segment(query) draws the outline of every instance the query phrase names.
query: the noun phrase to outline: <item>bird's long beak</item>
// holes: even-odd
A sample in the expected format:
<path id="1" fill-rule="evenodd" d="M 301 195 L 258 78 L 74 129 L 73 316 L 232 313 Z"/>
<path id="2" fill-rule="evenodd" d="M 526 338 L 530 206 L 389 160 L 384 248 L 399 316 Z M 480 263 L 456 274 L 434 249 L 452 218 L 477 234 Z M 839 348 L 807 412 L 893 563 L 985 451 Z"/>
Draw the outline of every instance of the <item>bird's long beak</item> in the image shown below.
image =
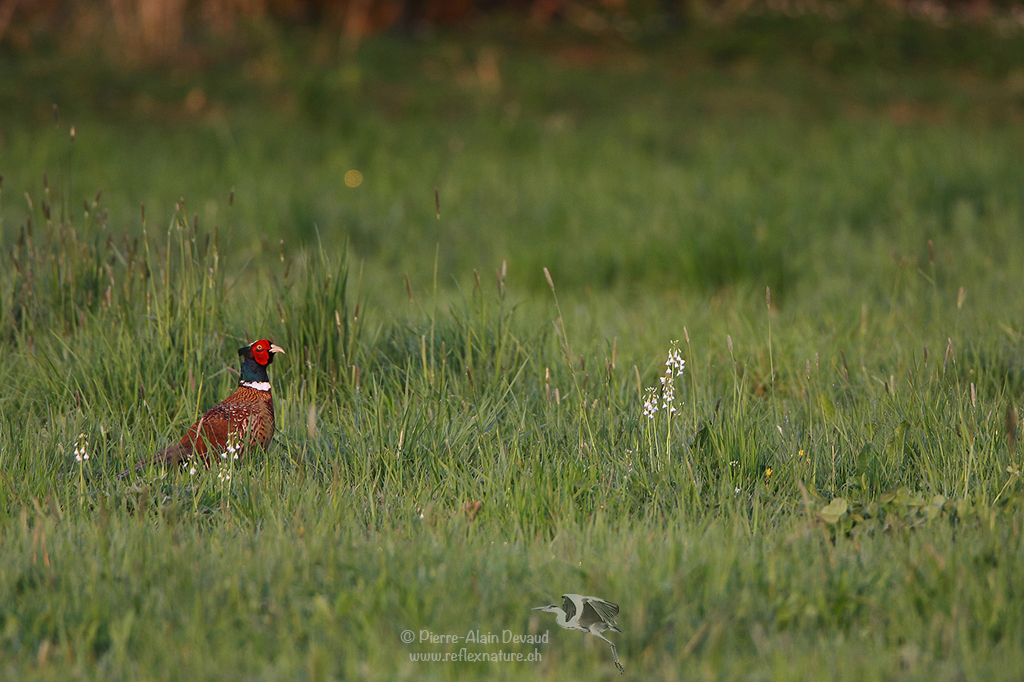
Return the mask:
<path id="1" fill-rule="evenodd" d="M 532 610 L 544 610 L 550 607 L 546 606 L 542 606 L 540 607 L 533 607 Z"/>
<path id="2" fill-rule="evenodd" d="M 285 352 L 282 348 L 272 343 L 269 349 L 271 353 L 277 353 L 284 354 Z"/>

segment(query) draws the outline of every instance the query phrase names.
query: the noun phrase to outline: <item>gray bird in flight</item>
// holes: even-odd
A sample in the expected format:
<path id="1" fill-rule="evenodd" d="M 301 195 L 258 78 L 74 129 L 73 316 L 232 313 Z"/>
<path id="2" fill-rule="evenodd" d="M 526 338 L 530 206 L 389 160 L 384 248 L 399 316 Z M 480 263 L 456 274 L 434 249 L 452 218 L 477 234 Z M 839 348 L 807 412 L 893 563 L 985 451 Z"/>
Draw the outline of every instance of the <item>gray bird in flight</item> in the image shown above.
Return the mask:
<path id="1" fill-rule="evenodd" d="M 607 631 L 622 632 L 616 625 L 616 617 L 619 611 L 618 605 L 596 597 L 573 594 L 564 594 L 561 609 L 556 605 L 536 607 L 532 610 L 539 610 L 556 614 L 556 624 L 562 628 L 592 634 L 609 644 L 616 667 L 624 674 L 624 668 L 618 659 L 616 645 L 600 633 Z"/>

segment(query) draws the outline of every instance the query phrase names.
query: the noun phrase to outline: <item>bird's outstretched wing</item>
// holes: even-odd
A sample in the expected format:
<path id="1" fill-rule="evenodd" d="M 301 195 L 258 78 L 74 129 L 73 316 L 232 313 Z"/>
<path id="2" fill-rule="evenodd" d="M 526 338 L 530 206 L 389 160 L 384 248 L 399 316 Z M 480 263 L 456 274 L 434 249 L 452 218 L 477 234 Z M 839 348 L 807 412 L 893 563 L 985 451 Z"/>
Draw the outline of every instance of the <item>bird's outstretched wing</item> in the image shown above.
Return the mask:
<path id="1" fill-rule="evenodd" d="M 619 605 L 594 597 L 584 597 L 583 602 L 583 616 L 580 621 L 589 620 L 588 616 L 592 616 L 596 620 L 603 621 L 613 625 L 619 610 Z M 588 612 L 592 610 L 593 614 Z"/>
<path id="2" fill-rule="evenodd" d="M 563 595 L 563 611 L 565 611 L 565 619 L 567 622 L 572 621 L 576 613 L 576 606 L 572 599 L 567 595 Z"/>

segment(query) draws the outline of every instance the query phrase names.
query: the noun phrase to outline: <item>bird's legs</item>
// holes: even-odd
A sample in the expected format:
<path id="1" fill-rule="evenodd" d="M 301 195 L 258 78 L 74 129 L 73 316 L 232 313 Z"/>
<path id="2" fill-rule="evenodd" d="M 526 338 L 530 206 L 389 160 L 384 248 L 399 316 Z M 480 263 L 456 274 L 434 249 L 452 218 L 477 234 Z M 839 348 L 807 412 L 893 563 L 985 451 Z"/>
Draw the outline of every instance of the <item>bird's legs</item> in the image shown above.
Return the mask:
<path id="1" fill-rule="evenodd" d="M 609 644 L 613 657 L 614 662 L 621 674 L 624 674 L 624 667 L 620 662 L 617 653 L 616 647 L 613 642 L 612 642 L 598 632 L 591 631 L 592 634 Z"/>

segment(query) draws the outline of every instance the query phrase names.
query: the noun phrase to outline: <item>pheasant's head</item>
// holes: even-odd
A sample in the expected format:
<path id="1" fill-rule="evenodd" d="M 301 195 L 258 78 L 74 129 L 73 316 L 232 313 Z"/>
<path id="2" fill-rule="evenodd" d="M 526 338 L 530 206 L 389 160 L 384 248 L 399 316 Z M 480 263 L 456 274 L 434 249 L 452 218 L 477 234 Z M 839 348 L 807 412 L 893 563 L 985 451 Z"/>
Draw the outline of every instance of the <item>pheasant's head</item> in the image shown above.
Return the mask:
<path id="1" fill-rule="evenodd" d="M 273 362 L 274 355 L 278 353 L 285 353 L 282 348 L 265 339 L 261 339 L 247 346 L 244 346 L 238 350 L 239 355 L 243 358 L 243 364 L 245 359 L 252 359 L 260 366 L 265 367 Z"/>
<path id="2" fill-rule="evenodd" d="M 249 345 L 240 348 L 238 352 L 242 361 L 239 385 L 264 391 L 270 391 L 270 385 L 267 370 L 268 365 L 273 361 L 275 354 L 284 353 L 283 349 L 265 339 L 261 339 Z"/>

